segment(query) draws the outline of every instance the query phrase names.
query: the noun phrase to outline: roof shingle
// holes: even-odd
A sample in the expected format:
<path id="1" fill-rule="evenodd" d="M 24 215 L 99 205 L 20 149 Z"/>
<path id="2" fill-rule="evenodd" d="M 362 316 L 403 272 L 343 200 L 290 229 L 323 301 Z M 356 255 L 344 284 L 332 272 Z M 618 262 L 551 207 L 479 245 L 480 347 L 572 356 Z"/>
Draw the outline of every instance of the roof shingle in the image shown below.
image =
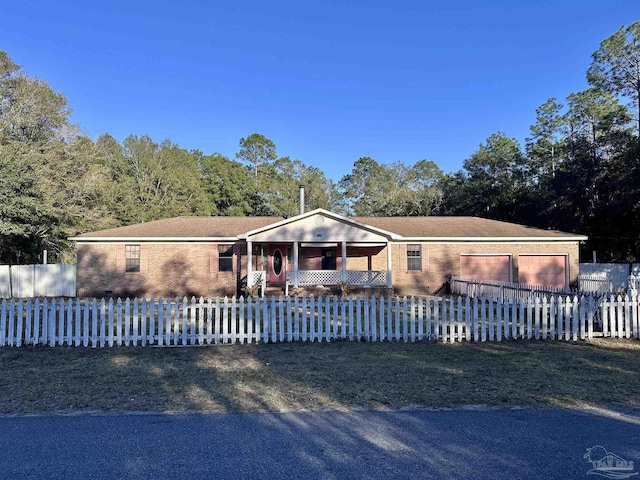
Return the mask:
<path id="1" fill-rule="evenodd" d="M 160 220 L 141 223 L 127 226 L 80 234 L 76 238 L 81 239 L 85 237 L 125 238 L 195 238 L 235 237 L 239 234 L 283 220 L 283 217 L 239 217 L 223 216 L 201 217 L 187 217 L 183 216 Z"/>
<path id="2" fill-rule="evenodd" d="M 474 217 L 445 217 L 432 216 L 428 217 L 352 217 L 356 221 L 409 238 L 550 238 L 576 237 L 580 235 L 550 230 L 544 230 L 517 224 Z M 229 238 L 282 221 L 282 217 L 221 217 L 177 217 L 81 234 L 73 238 L 80 240 L 87 238 L 129 238 L 133 239 L 158 238 Z"/>
<path id="3" fill-rule="evenodd" d="M 573 234 L 552 230 L 545 230 L 512 223 L 475 217 L 435 216 L 427 217 L 354 217 L 354 219 L 372 226 L 396 233 L 404 237 L 451 238 L 478 238 L 487 237 L 510 238 L 535 237 L 556 237 L 577 236 Z"/>

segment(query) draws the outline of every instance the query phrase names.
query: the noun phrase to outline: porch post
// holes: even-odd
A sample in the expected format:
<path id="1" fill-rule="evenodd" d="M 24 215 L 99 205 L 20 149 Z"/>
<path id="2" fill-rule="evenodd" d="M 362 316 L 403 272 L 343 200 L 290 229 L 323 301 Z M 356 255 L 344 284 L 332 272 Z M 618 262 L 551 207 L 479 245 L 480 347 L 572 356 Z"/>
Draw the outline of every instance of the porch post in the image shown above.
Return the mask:
<path id="1" fill-rule="evenodd" d="M 346 284 L 347 282 L 347 271 L 346 267 L 347 261 L 347 252 L 346 241 L 342 241 L 341 245 L 342 255 L 342 265 L 341 279 L 342 283 Z"/>
<path id="2" fill-rule="evenodd" d="M 294 240 L 293 245 L 293 282 L 293 286 L 294 288 L 298 287 L 298 280 L 299 258 L 299 242 Z"/>
<path id="3" fill-rule="evenodd" d="M 252 243 L 251 241 L 247 241 L 247 287 L 252 287 L 253 285 L 252 270 Z"/>
<path id="4" fill-rule="evenodd" d="M 387 247 L 386 245 L 387 253 L 387 286 L 388 288 L 392 288 L 392 263 L 391 242 L 387 240 Z"/>

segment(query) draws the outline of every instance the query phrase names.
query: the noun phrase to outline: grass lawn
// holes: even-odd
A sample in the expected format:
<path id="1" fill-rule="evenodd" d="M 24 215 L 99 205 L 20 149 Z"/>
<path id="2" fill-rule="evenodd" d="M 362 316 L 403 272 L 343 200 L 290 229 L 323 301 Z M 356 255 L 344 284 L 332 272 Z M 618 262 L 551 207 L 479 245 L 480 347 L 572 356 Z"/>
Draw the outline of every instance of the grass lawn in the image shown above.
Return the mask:
<path id="1" fill-rule="evenodd" d="M 180 348 L 119 348 L 107 349 L 28 347 L 0 349 L 0 413 L 91 411 L 279 411 L 330 408 L 338 409 L 419 406 L 444 407 L 477 404 L 496 406 L 640 406 L 640 341 L 596 340 L 589 343 L 541 342 L 514 342 L 446 345 L 433 343 L 358 343 L 245 345 Z"/>

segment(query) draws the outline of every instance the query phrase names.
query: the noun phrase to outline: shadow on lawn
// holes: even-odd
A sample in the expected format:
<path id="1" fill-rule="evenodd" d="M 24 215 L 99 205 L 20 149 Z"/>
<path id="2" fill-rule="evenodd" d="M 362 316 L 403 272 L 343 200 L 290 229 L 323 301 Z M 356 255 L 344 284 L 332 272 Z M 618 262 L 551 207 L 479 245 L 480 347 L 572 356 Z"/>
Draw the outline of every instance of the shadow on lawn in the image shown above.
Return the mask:
<path id="1" fill-rule="evenodd" d="M 474 404 L 497 406 L 637 406 L 640 398 L 640 348 L 636 341 L 598 341 L 593 343 L 521 342 L 446 345 L 430 343 L 408 344 L 399 343 L 357 344 L 342 342 L 327 344 L 307 344 L 240 345 L 205 348 L 124 349 L 111 351 L 109 363 L 119 379 L 121 391 L 140 403 L 124 409 L 160 410 L 255 411 L 286 411 L 325 408 L 340 409 L 420 406 L 439 407 Z"/>
<path id="2" fill-rule="evenodd" d="M 0 409 L 3 413 L 58 410 L 143 411 L 285 411 L 328 408 L 335 409 L 425 406 L 442 407 L 476 404 L 495 406 L 564 406 L 635 407 L 640 403 L 640 344 L 636 341 L 595 341 L 590 343 L 518 342 L 443 345 L 439 343 L 303 343 L 185 348 L 124 347 L 111 349 L 41 348 L 0 349 L 3 376 L 0 382 Z"/>

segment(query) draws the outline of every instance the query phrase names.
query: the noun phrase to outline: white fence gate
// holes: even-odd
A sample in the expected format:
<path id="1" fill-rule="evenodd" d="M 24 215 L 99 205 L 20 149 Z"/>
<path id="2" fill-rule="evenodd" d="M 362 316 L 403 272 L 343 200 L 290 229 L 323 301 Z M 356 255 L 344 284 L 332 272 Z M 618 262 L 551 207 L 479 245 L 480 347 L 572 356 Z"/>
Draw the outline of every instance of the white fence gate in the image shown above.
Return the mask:
<path id="1" fill-rule="evenodd" d="M 38 344 L 101 347 L 119 345 L 153 345 L 157 346 L 306 341 L 416 341 L 469 342 L 500 341 L 508 339 L 573 340 L 602 336 L 616 338 L 640 338 L 638 297 L 558 297 L 503 301 L 490 298 L 413 298 L 335 297 L 273 297 L 269 299 L 237 298 L 124 300 L 68 299 L 3 300 L 0 304 L 0 346 L 17 346 Z"/>
<path id="2" fill-rule="evenodd" d="M 623 290 L 627 288 L 627 281 L 630 274 L 640 273 L 640 264 L 634 263 L 579 263 L 579 271 L 581 276 L 586 275 L 591 277 L 595 276 L 609 280 L 612 285 L 612 291 Z"/>
<path id="3" fill-rule="evenodd" d="M 0 265 L 0 297 L 5 298 L 62 297 L 76 297 L 76 264 L 38 264 L 36 265 L 15 265 L 11 266 L 5 265 Z"/>

